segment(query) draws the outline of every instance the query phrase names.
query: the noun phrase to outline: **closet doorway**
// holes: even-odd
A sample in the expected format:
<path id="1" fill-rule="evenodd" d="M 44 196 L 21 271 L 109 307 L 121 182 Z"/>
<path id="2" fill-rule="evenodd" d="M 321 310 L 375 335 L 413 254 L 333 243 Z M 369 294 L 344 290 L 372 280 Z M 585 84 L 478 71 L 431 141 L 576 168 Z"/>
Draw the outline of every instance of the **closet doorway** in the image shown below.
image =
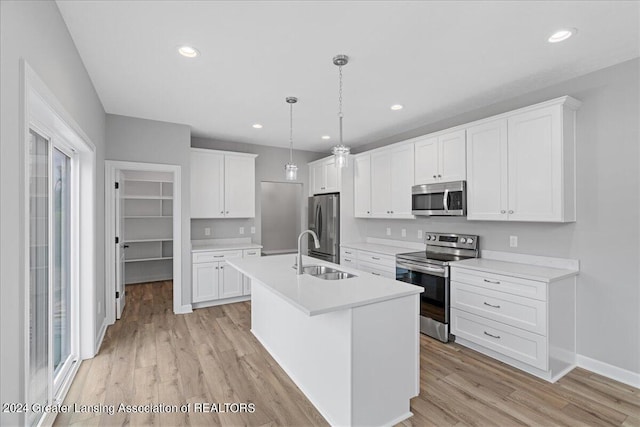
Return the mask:
<path id="1" fill-rule="evenodd" d="M 121 317 L 126 304 L 126 286 L 137 284 L 169 280 L 173 280 L 173 302 L 174 312 L 180 311 L 181 303 L 181 226 L 180 166 L 171 165 L 110 161 L 106 161 L 106 176 L 105 180 L 106 194 L 105 219 L 106 231 L 107 309 L 109 324 Z"/>

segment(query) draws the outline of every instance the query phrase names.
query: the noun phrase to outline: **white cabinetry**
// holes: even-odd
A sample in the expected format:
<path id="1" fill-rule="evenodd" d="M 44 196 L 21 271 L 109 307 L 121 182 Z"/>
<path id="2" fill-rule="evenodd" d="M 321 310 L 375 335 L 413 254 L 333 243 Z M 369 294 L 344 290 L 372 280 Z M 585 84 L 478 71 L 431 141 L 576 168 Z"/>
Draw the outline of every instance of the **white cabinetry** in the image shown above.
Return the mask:
<path id="1" fill-rule="evenodd" d="M 202 149 L 191 149 L 191 218 L 250 218 L 255 216 L 255 159 L 257 155 L 251 154 L 226 152 Z"/>
<path id="2" fill-rule="evenodd" d="M 414 181 L 415 185 L 443 182 L 466 180 L 465 135 L 465 130 L 459 130 L 435 136 L 428 136 L 415 141 L 415 177 Z"/>
<path id="3" fill-rule="evenodd" d="M 251 281 L 225 261 L 231 258 L 254 257 L 261 255 L 261 249 L 245 249 L 243 250 L 226 250 L 194 252 L 192 258 L 192 279 L 193 291 L 192 302 L 197 303 L 208 303 L 214 301 L 218 304 L 237 301 L 236 300 L 224 301 L 230 299 L 250 295 L 251 291 Z"/>
<path id="4" fill-rule="evenodd" d="M 517 276 L 512 272 L 526 269 L 513 264 L 497 262 L 497 265 L 513 265 L 505 275 L 498 269 L 470 269 L 459 266 L 451 266 L 451 327 L 458 343 L 482 352 L 549 381 L 555 381 L 575 366 L 575 277 L 562 277 L 558 279 L 538 280 Z"/>
<path id="5" fill-rule="evenodd" d="M 405 144 L 390 148 L 377 150 L 370 153 L 360 155 L 355 157 L 355 173 L 354 182 L 355 204 L 354 211 L 356 217 L 385 218 L 414 218 L 411 212 L 411 188 L 413 184 L 413 144 Z"/>
<path id="6" fill-rule="evenodd" d="M 395 256 L 344 247 L 341 250 L 341 265 L 345 265 L 379 276 L 395 279 Z"/>
<path id="7" fill-rule="evenodd" d="M 468 203 L 468 220 L 502 220 L 548 222 L 575 222 L 575 111 L 581 103 L 571 97 L 563 97 L 506 114 L 492 120 L 479 122 L 467 129 Z"/>
<path id="8" fill-rule="evenodd" d="M 309 163 L 310 189 L 310 195 L 319 194 L 341 192 L 341 170 L 336 165 L 334 156 L 331 156 L 314 162 Z"/>

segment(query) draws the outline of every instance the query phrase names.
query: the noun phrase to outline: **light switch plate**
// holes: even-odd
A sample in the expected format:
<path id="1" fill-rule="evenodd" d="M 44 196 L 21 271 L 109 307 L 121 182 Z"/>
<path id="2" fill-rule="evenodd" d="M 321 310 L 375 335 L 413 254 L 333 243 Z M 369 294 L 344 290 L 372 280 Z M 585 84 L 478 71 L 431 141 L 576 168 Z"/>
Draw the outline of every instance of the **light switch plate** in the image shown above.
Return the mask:
<path id="1" fill-rule="evenodd" d="M 509 239 L 510 245 L 510 247 L 517 247 L 518 245 L 518 236 L 510 236 L 510 241 Z"/>
<path id="2" fill-rule="evenodd" d="M 389 236 L 391 235 L 391 228 L 387 227 L 386 230 L 386 235 Z"/>
<path id="3" fill-rule="evenodd" d="M 417 233 L 417 237 L 418 239 L 422 239 L 423 237 L 423 230 L 418 230 Z"/>
<path id="4" fill-rule="evenodd" d="M 210 236 L 211 234 L 211 229 L 210 227 L 206 227 L 205 226 L 204 231 L 205 236 Z"/>
<path id="5" fill-rule="evenodd" d="M 242 235 L 245 233 L 245 228 L 243 227 L 239 227 L 239 234 Z"/>
<path id="6" fill-rule="evenodd" d="M 401 235 L 402 237 L 406 237 L 406 229 L 402 228 L 404 229 L 401 229 Z"/>
<path id="7" fill-rule="evenodd" d="M 252 226 L 251 229 L 251 234 L 255 234 L 256 231 L 255 226 Z"/>

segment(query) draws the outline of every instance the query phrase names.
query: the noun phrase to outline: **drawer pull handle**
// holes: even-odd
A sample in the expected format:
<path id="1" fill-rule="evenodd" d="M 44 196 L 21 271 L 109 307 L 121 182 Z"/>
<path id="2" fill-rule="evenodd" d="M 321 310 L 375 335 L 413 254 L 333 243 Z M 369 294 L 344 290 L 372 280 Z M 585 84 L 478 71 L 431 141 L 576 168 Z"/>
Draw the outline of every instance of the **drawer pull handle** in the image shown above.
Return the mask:
<path id="1" fill-rule="evenodd" d="M 380 258 L 376 257 L 372 257 L 372 259 L 376 260 L 380 260 Z"/>
<path id="2" fill-rule="evenodd" d="M 486 279 L 482 279 L 485 281 L 483 282 L 494 284 L 499 284 L 502 282 L 498 281 L 494 281 Z"/>
<path id="3" fill-rule="evenodd" d="M 349 254 L 349 255 L 353 253 L 351 252 L 345 251 L 345 254 Z"/>
<path id="4" fill-rule="evenodd" d="M 499 309 L 500 307 L 500 305 L 493 305 L 486 302 L 484 302 L 484 305 L 494 308 L 495 308 Z"/>
<path id="5" fill-rule="evenodd" d="M 254 255 L 257 253 L 255 252 L 247 252 L 248 255 Z"/>
<path id="6" fill-rule="evenodd" d="M 500 339 L 502 337 L 495 335 L 493 335 L 485 331 L 484 330 L 484 334 L 491 337 L 496 339 Z"/>
<path id="7" fill-rule="evenodd" d="M 379 273 L 371 272 L 371 274 L 378 276 L 380 276 L 380 274 Z"/>
<path id="8" fill-rule="evenodd" d="M 214 255 L 215 258 L 220 258 L 224 257 L 224 255 Z"/>
<path id="9" fill-rule="evenodd" d="M 345 258 L 346 263 L 347 262 L 351 262 L 352 260 L 348 258 Z"/>

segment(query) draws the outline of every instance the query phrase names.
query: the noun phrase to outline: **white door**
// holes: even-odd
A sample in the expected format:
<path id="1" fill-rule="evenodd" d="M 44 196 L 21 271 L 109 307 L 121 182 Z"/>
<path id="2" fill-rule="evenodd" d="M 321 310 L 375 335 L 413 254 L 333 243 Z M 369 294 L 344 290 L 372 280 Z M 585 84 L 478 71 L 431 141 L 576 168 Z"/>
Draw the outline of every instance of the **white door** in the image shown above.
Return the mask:
<path id="1" fill-rule="evenodd" d="M 507 166 L 507 120 L 504 119 L 478 125 L 467 129 L 467 164 L 468 168 L 467 191 L 467 220 L 507 220 L 508 175 Z"/>
<path id="2" fill-rule="evenodd" d="M 243 294 L 243 281 L 240 272 L 225 262 L 220 262 L 220 298 L 228 298 L 240 296 Z"/>
<path id="3" fill-rule="evenodd" d="M 224 215 L 228 218 L 251 218 L 255 217 L 255 157 L 244 156 L 224 155 L 224 192 L 225 206 Z"/>
<path id="4" fill-rule="evenodd" d="M 414 143 L 415 155 L 415 159 L 414 163 L 415 167 L 415 173 L 414 184 L 419 185 L 437 182 L 438 168 L 438 137 L 434 137 L 418 141 Z"/>
<path id="5" fill-rule="evenodd" d="M 509 194 L 508 211 L 510 220 L 523 221 L 562 221 L 562 151 L 561 116 L 562 110 L 560 106 L 553 106 L 513 116 L 508 119 L 508 136 Z"/>
<path id="6" fill-rule="evenodd" d="M 117 183 L 118 187 L 116 191 L 115 210 L 115 228 L 118 242 L 116 244 L 116 275 L 116 319 L 120 319 L 126 302 L 125 283 L 125 255 L 126 249 L 124 229 L 124 214 L 125 210 L 124 201 L 124 176 L 119 169 L 116 174 Z"/>
<path id="7" fill-rule="evenodd" d="M 391 187 L 390 197 L 391 199 L 391 213 L 393 217 L 406 217 L 411 218 L 412 190 L 414 173 L 413 169 L 414 161 L 414 145 L 407 145 L 402 147 L 395 149 L 390 153 Z"/>
<path id="8" fill-rule="evenodd" d="M 438 148 L 440 169 L 438 175 L 438 180 L 442 182 L 458 181 L 466 179 L 466 140 L 465 129 L 440 136 L 438 140 L 439 145 Z"/>
<path id="9" fill-rule="evenodd" d="M 389 153 L 388 151 L 384 151 L 375 153 L 371 155 L 371 217 L 390 217 L 391 207 L 391 171 Z"/>
<path id="10" fill-rule="evenodd" d="M 354 159 L 354 211 L 355 217 L 371 217 L 371 155 L 362 155 Z"/>
<path id="11" fill-rule="evenodd" d="M 208 153 L 203 150 L 192 150 L 191 155 L 191 218 L 219 218 L 224 217 L 224 155 L 216 153 Z"/>
<path id="12" fill-rule="evenodd" d="M 219 266 L 220 262 L 210 262 L 208 263 L 203 263 L 193 264 L 192 278 L 193 294 L 192 298 L 193 302 L 199 302 L 219 299 Z"/>

